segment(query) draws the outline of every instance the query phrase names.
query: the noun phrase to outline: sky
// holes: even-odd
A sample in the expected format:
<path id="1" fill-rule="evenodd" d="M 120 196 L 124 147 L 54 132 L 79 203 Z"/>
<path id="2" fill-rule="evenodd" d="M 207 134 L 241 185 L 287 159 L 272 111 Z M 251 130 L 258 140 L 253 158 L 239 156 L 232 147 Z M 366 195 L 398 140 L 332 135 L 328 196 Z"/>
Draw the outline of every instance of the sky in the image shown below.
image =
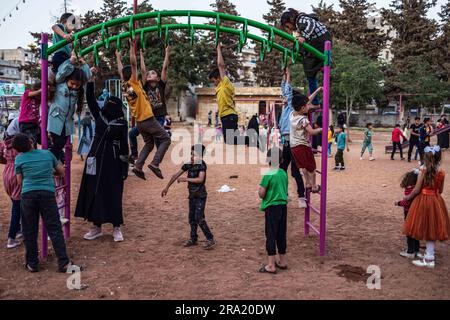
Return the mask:
<path id="1" fill-rule="evenodd" d="M 25 4 L 20 0 L 1 0 L 0 17 L 0 49 L 10 48 L 25 47 L 32 42 L 32 38 L 27 31 L 43 31 L 50 32 L 51 27 L 55 21 L 53 17 L 61 15 L 63 0 L 25 0 Z M 182 10 L 201 10 L 212 11 L 210 4 L 213 0 L 192 0 L 188 1 L 176 0 L 150 0 L 156 10 L 162 10 Z M 268 12 L 269 6 L 265 0 L 232 0 L 241 16 L 258 21 L 263 21 L 262 15 Z M 100 8 L 103 0 L 71 0 L 73 9 L 76 14 L 82 14 L 89 10 L 95 10 Z M 317 5 L 321 0 L 285 0 L 286 6 L 295 8 L 305 12 L 311 12 L 311 5 Z M 446 0 L 438 0 L 438 6 L 428 13 L 431 18 L 438 19 L 437 13 Z M 372 0 L 379 7 L 388 7 L 391 1 L 389 0 Z M 338 5 L 338 0 L 324 0 L 328 4 L 334 4 L 335 9 L 340 7 Z M 19 11 L 15 9 L 16 4 L 19 4 Z M 8 16 L 12 9 L 12 19 Z M 131 7 L 133 1 L 127 0 Z M 3 16 L 6 16 L 6 22 L 3 22 Z"/>

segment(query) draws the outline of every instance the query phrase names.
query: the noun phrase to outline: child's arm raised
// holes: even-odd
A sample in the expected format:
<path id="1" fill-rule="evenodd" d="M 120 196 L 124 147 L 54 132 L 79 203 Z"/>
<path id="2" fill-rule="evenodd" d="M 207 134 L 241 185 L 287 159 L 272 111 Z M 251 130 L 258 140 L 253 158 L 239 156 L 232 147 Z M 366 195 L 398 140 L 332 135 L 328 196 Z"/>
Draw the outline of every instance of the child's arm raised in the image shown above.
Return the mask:
<path id="1" fill-rule="evenodd" d="M 171 185 L 181 177 L 185 172 L 184 170 L 180 170 L 180 171 L 173 175 L 167 186 L 164 188 L 161 194 L 162 197 L 164 197 L 166 196 Z"/>
<path id="2" fill-rule="evenodd" d="M 226 75 L 225 64 L 222 53 L 222 46 L 220 42 L 217 47 L 217 62 L 220 75 L 220 78 L 223 79 Z"/>
<path id="3" fill-rule="evenodd" d="M 116 49 L 115 54 L 118 68 L 118 72 L 121 79 L 123 82 L 123 76 L 122 71 L 123 69 L 122 56 L 119 50 Z"/>
<path id="4" fill-rule="evenodd" d="M 167 77 L 168 69 L 170 61 L 170 45 L 168 45 L 165 50 L 165 57 L 161 73 L 161 79 L 163 82 L 167 82 Z"/>
<path id="5" fill-rule="evenodd" d="M 130 63 L 132 71 L 131 78 L 131 80 L 136 81 L 137 81 L 138 77 L 137 60 L 134 43 L 134 39 L 130 39 Z"/>
<path id="6" fill-rule="evenodd" d="M 315 98 L 323 89 L 323 87 L 320 87 L 316 89 L 316 91 L 311 94 L 308 98 L 309 98 L 308 103 L 309 106 Z M 310 107 L 311 110 L 314 107 Z"/>
<path id="7" fill-rule="evenodd" d="M 142 81 L 144 84 L 146 81 L 147 73 L 145 60 L 144 53 L 143 49 L 140 49 L 140 69 L 141 73 Z"/>
<path id="8" fill-rule="evenodd" d="M 86 88 L 86 100 L 90 111 L 94 118 L 95 119 L 97 119 L 100 115 L 100 108 L 97 101 L 95 94 L 95 84 L 94 84 L 96 77 L 97 73 L 97 69 L 93 68 L 91 72 L 92 72 L 93 76 L 88 82 Z"/>

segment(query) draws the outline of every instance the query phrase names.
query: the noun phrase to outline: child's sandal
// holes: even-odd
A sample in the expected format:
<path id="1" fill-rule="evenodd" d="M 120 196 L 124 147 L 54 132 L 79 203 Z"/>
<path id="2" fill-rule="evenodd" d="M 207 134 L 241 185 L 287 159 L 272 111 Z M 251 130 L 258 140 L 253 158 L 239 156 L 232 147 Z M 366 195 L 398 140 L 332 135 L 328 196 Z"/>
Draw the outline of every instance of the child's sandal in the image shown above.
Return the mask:
<path id="1" fill-rule="evenodd" d="M 318 184 L 316 189 L 312 189 L 311 192 L 315 194 L 317 194 L 321 192 L 321 186 L 319 185 Z"/>

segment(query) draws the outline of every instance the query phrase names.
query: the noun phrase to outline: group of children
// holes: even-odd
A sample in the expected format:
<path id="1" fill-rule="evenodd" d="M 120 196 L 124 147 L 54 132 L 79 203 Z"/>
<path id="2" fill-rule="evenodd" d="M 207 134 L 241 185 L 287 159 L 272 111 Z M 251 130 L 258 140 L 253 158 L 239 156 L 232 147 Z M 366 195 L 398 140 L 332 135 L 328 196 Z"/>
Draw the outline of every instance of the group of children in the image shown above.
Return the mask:
<path id="1" fill-rule="evenodd" d="M 64 174 L 62 150 L 68 138 L 73 132 L 73 116 L 85 84 L 92 74 L 88 65 L 73 53 L 69 44 L 56 53 L 53 59 L 53 66 L 55 91 L 49 108 L 48 127 L 52 144 L 50 152 L 33 148 L 39 136 L 39 103 L 40 91 L 38 86 L 25 94 L 21 108 L 20 131 L 5 141 L 0 149 L 0 161 L 6 163 L 4 174 L 5 188 L 12 201 L 12 217 L 7 248 L 18 246 L 17 238 L 23 233 L 26 250 L 26 268 L 32 272 L 38 271 L 37 236 L 38 217 L 42 216 L 58 259 L 58 270 L 65 273 L 72 263 L 68 257 L 62 232 L 55 197 L 54 175 L 60 176 Z M 317 88 L 312 76 L 308 77 L 312 94 L 308 97 L 290 87 L 289 69 L 285 71 L 283 92 L 286 106 L 281 125 L 281 134 L 285 142 L 282 150 L 274 146 L 268 150 L 267 159 L 270 169 L 262 178 L 258 194 L 261 199 L 260 210 L 265 212 L 265 227 L 268 262 L 258 272 L 274 274 L 279 270 L 286 270 L 288 180 L 286 163 L 303 172 L 306 190 L 318 194 L 322 191 L 316 180 L 316 165 L 311 140 L 312 136 L 322 134 L 322 128 L 311 126 L 308 113 L 319 107 L 318 95 L 322 88 Z M 408 237 L 408 249 L 401 255 L 410 258 L 418 257 L 424 259 L 412 261 L 417 266 L 434 267 L 434 242 L 448 239 L 450 224 L 447 209 L 441 196 L 445 175 L 440 166 L 441 154 L 439 149 L 422 144 L 423 156 L 423 165 L 418 171 L 408 173 L 402 181 L 402 186 L 405 190 L 405 199 L 397 204 L 404 206 L 406 218 L 404 232 Z M 143 55 L 141 51 L 141 82 L 138 76 L 137 59 L 134 46 L 130 40 L 130 65 L 123 67 L 121 55 L 117 50 L 116 56 L 124 94 L 132 115 L 136 119 L 138 132 L 142 135 L 145 145 L 138 157 L 133 170 L 134 174 L 141 179 L 146 179 L 142 169 L 148 156 L 156 144 L 157 150 L 152 162 L 148 167 L 158 178 L 163 179 L 160 165 L 170 145 L 170 137 L 164 127 L 166 117 L 164 92 L 170 51 L 166 48 L 166 56 L 161 76 L 154 70 L 146 71 Z M 174 174 L 161 194 L 164 198 L 174 182 L 187 183 L 189 198 L 189 223 L 191 228 L 190 237 L 184 244 L 187 248 L 198 244 L 197 230 L 199 226 L 207 239 L 203 249 L 209 250 L 215 247 L 216 241 L 205 219 L 205 210 L 208 194 L 205 186 L 207 165 L 203 160 L 206 148 L 201 144 L 195 144 L 191 151 L 191 161 Z M 228 143 L 234 142 L 227 138 L 227 130 L 237 129 L 237 117 L 234 101 L 234 86 L 225 74 L 225 67 L 219 44 L 218 49 L 218 68 L 209 75 L 210 80 L 215 84 L 224 139 Z M 328 133 L 328 155 L 331 156 L 331 144 L 334 136 L 337 143 L 336 170 L 345 170 L 343 153 L 348 147 L 348 139 L 343 126 L 339 125 Z M 62 24 L 54 27 L 55 39 L 63 38 L 70 41 L 72 32 L 68 16 L 62 16 Z M 289 28 L 300 27 L 311 19 L 289 10 L 283 23 Z M 373 161 L 372 125 L 368 123 L 364 136 L 361 160 L 367 148 Z M 419 134 L 419 140 L 425 143 L 430 132 L 426 124 Z M 419 240 L 425 240 L 427 248 L 424 256 L 419 254 Z M 299 186 L 300 207 L 306 207 L 304 193 Z M 322 43 L 329 35 L 326 30 L 320 35 Z M 302 179 L 298 172 L 296 179 L 298 185 Z M 318 21 L 313 25 L 320 30 Z M 315 75 L 317 71 L 309 70 Z"/>

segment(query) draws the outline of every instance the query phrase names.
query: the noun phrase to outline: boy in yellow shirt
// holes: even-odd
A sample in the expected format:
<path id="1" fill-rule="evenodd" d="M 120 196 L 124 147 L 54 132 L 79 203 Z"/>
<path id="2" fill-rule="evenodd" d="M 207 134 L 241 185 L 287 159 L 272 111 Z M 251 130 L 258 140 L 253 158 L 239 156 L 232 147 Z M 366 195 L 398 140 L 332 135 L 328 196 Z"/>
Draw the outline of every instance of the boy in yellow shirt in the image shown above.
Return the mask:
<path id="1" fill-rule="evenodd" d="M 125 97 L 127 99 L 131 114 L 136 120 L 138 130 L 142 136 L 145 144 L 139 155 L 138 159 L 133 169 L 133 173 L 141 179 L 146 180 L 145 175 L 142 169 L 146 160 L 153 149 L 155 144 L 155 140 L 159 141 L 155 155 L 151 163 L 148 167 L 158 178 L 163 179 L 162 173 L 159 167 L 171 143 L 171 139 L 167 133 L 154 117 L 151 105 L 147 95 L 143 89 L 141 82 L 138 81 L 137 61 L 135 49 L 131 40 L 130 42 L 130 65 L 123 66 L 120 52 L 116 50 L 116 55 L 119 72 L 122 82 L 122 90 Z"/>
<path id="2" fill-rule="evenodd" d="M 222 48 L 220 42 L 217 48 L 217 61 L 218 67 L 210 72 L 209 77 L 210 82 L 216 86 L 216 95 L 217 99 L 219 116 L 221 120 L 224 139 L 225 143 L 237 145 L 237 136 L 239 136 L 238 129 L 238 115 L 236 111 L 234 98 L 235 94 L 235 89 L 230 79 L 226 76 L 225 65 L 221 50 Z"/>

